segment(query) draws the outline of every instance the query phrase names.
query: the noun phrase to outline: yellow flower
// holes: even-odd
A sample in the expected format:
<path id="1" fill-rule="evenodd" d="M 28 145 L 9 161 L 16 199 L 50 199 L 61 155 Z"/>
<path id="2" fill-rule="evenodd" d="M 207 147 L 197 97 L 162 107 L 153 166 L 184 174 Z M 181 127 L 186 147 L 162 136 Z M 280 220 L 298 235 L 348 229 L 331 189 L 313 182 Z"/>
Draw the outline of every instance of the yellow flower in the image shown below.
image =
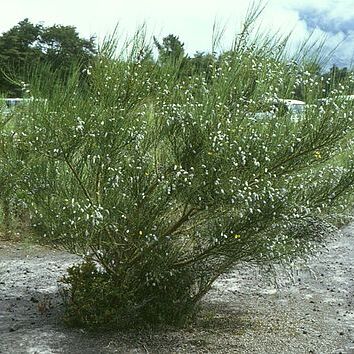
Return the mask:
<path id="1" fill-rule="evenodd" d="M 214 154 L 210 151 L 209 150 L 208 155 L 212 155 Z"/>
<path id="2" fill-rule="evenodd" d="M 318 150 L 314 152 L 314 156 L 316 159 L 320 159 L 321 157 L 321 155 L 320 150 L 319 152 Z"/>
<path id="3" fill-rule="evenodd" d="M 143 234 L 143 233 L 140 229 L 139 234 L 141 237 Z"/>
<path id="4" fill-rule="evenodd" d="M 237 239 L 241 238 L 241 235 L 240 234 L 236 234 L 235 233 L 234 238 Z"/>

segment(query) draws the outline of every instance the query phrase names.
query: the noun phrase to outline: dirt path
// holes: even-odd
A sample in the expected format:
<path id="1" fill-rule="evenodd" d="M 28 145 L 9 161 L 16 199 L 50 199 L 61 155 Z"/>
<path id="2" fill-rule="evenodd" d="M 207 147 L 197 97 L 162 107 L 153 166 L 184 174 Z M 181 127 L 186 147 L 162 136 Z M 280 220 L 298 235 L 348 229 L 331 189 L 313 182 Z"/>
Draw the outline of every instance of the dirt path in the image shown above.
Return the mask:
<path id="1" fill-rule="evenodd" d="M 69 254 L 36 246 L 27 247 L 20 244 L 0 243 L 0 354 L 33 353 L 68 353 L 72 354 L 91 353 L 240 353 L 275 354 L 333 353 L 354 354 L 354 224 L 343 229 L 343 236 L 330 242 L 326 251 L 310 261 L 315 277 L 305 270 L 299 271 L 292 283 L 286 276 L 279 276 L 281 287 L 277 288 L 264 281 L 259 273 L 251 269 L 241 267 L 219 281 L 204 301 L 204 308 L 196 324 L 188 328 L 181 330 L 115 332 L 103 334 L 94 334 L 79 330 L 70 330 L 60 324 L 62 305 L 57 292 L 57 279 L 64 273 L 66 268 L 79 259 Z"/>

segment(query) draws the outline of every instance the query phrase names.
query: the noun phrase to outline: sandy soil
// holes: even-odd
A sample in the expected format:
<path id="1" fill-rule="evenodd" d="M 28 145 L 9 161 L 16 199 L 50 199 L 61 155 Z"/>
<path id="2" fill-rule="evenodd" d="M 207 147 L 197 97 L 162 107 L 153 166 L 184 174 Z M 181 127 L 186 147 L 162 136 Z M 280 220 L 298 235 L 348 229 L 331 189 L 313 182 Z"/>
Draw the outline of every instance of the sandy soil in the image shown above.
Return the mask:
<path id="1" fill-rule="evenodd" d="M 41 247 L 0 242 L 0 354 L 33 353 L 68 353 L 72 354 L 91 353 L 220 353 L 294 354 L 315 353 L 322 354 L 331 353 L 354 354 L 354 224 L 342 229 L 342 236 L 332 240 L 318 255 L 309 261 L 311 272 L 303 265 L 291 280 L 287 274 L 278 274 L 278 286 L 273 285 L 258 272 L 242 265 L 218 281 L 203 302 L 203 309 L 196 323 L 182 330 L 174 329 L 102 333 L 93 334 L 80 329 L 74 330 L 63 327 L 60 320 L 63 309 L 57 286 L 57 279 L 64 273 L 66 268 L 79 260 L 74 255 Z"/>

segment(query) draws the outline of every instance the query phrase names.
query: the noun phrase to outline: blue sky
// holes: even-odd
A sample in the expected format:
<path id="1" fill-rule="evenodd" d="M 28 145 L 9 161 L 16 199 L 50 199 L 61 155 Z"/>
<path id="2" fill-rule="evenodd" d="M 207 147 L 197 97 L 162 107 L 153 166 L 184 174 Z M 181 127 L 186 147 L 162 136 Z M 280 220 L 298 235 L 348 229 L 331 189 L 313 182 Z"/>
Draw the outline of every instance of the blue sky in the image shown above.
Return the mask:
<path id="1" fill-rule="evenodd" d="M 191 54 L 197 51 L 210 51 L 213 25 L 215 21 L 226 28 L 223 47 L 227 48 L 238 29 L 252 0 L 119 0 L 63 0 L 54 2 L 46 0 L 14 0 L 8 1 L 2 0 L 0 16 L 0 33 L 4 32 L 15 25 L 24 18 L 28 18 L 34 23 L 42 22 L 47 26 L 55 24 L 72 25 L 76 27 L 82 36 L 88 37 L 95 34 L 100 40 L 113 31 L 115 25 L 119 22 L 119 31 L 123 37 L 132 33 L 140 25 L 145 22 L 150 32 L 161 38 L 171 33 L 178 35 L 185 44 L 186 50 Z M 326 44 L 328 48 L 333 48 L 340 43 L 332 60 L 341 65 L 350 65 L 354 52 L 354 0 L 269 0 L 261 17 L 260 25 L 263 30 L 278 31 L 285 34 L 293 30 L 293 41 L 301 41 L 313 32 L 313 38 L 326 38 Z"/>

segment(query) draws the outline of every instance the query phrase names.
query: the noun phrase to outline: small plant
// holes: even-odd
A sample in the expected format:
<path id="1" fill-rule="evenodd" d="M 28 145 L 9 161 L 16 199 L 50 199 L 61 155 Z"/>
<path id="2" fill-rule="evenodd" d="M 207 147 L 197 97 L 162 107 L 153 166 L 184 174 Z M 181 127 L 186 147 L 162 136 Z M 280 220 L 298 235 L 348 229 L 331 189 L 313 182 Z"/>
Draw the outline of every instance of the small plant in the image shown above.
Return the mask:
<path id="1" fill-rule="evenodd" d="M 119 286 L 112 287 L 112 280 L 107 274 L 98 271 L 96 266 L 92 260 L 87 259 L 84 263 L 70 268 L 67 275 L 61 280 L 65 287 L 62 287 L 62 294 L 67 308 L 65 321 L 72 325 L 91 327 L 104 326 L 105 324 L 109 326 L 116 325 L 124 325 L 124 318 L 130 318 L 130 313 L 126 310 L 131 309 L 132 304 L 129 298 Z M 70 289 L 66 288 L 64 284 L 70 284 Z"/>
<path id="2" fill-rule="evenodd" d="M 99 271 L 94 261 L 88 258 L 81 264 L 68 269 L 68 275 L 62 279 L 61 293 L 64 299 L 67 310 L 64 320 L 71 325 L 93 328 L 98 327 L 123 328 L 144 323 L 156 324 L 165 323 L 176 325 L 184 324 L 190 317 L 195 308 L 189 308 L 190 299 L 185 296 L 190 293 L 193 277 L 185 280 L 187 274 L 176 275 L 175 279 L 168 277 L 170 283 L 156 284 L 148 288 L 136 282 L 137 288 L 133 290 L 130 283 L 123 279 L 115 278 L 105 271 Z M 179 281 L 179 286 L 177 287 L 173 281 Z M 172 293 L 168 293 L 171 289 L 175 289 Z"/>

